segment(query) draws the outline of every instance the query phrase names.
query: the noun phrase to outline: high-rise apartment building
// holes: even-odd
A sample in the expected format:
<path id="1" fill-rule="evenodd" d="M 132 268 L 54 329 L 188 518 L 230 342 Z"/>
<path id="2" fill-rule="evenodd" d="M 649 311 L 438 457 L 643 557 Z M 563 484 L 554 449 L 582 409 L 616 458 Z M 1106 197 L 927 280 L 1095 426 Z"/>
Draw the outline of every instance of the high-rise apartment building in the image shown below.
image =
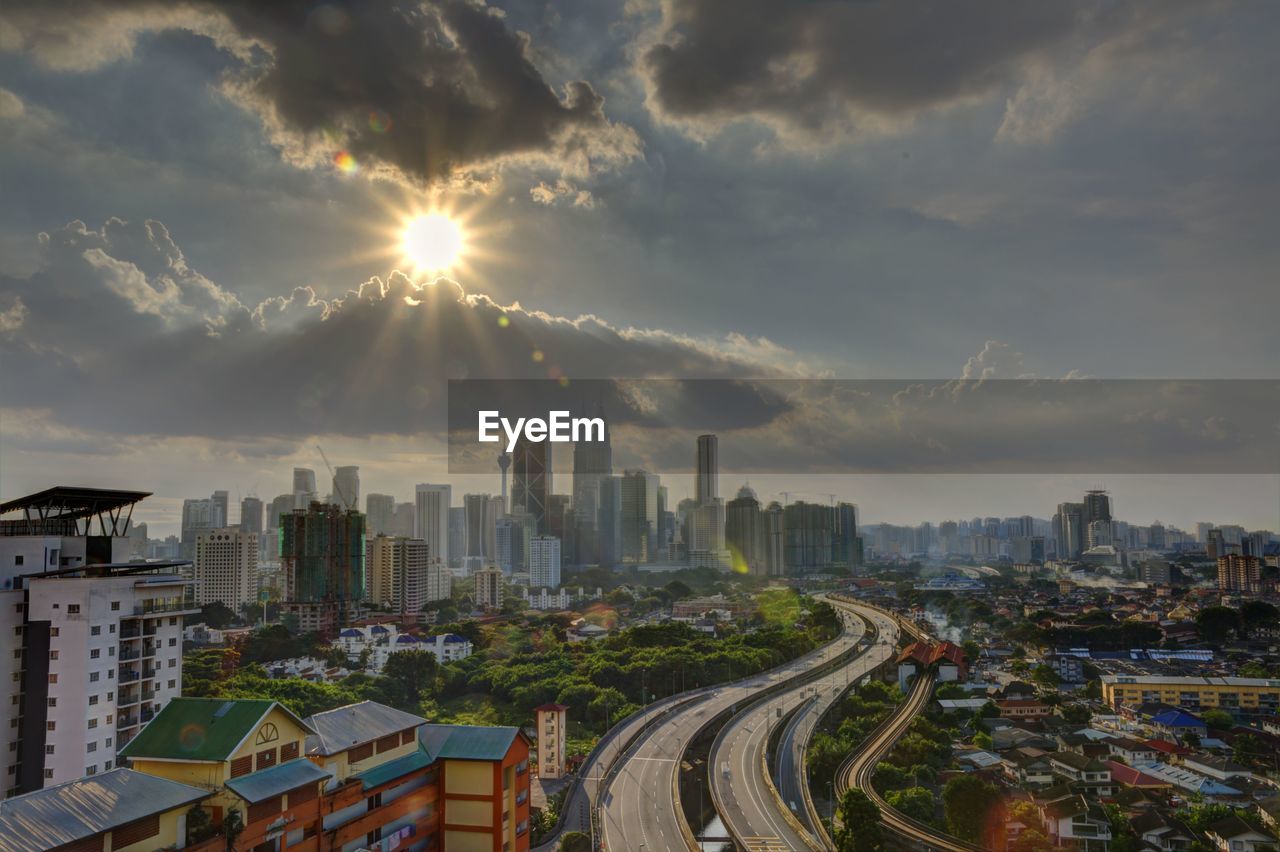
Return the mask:
<path id="1" fill-rule="evenodd" d="M 279 528 L 281 515 L 293 511 L 296 507 L 294 494 L 290 493 L 277 496 L 267 508 L 266 530 L 275 530 Z"/>
<path id="2" fill-rule="evenodd" d="M 198 604 L 221 603 L 236 613 L 240 613 L 244 606 L 256 602 L 258 597 L 258 569 L 259 543 L 257 534 L 244 532 L 236 527 L 203 531 L 197 536 L 193 572 L 195 583 L 195 598 Z"/>
<path id="3" fill-rule="evenodd" d="M 281 517 L 281 561 L 286 586 L 283 611 L 296 620 L 300 632 L 317 632 L 330 637 L 343 625 L 365 594 L 365 516 L 360 512 L 314 501 L 307 509 L 289 513 Z"/>
<path id="4" fill-rule="evenodd" d="M 496 522 L 495 545 L 497 566 L 507 575 L 528 570 L 533 530 L 533 520 L 529 515 L 519 514 L 502 517 Z"/>
<path id="5" fill-rule="evenodd" d="M 783 507 L 783 557 L 788 574 L 804 573 L 829 566 L 832 561 L 834 514 L 831 507 L 802 501 L 797 501 Z"/>
<path id="6" fill-rule="evenodd" d="M 1087 540 L 1085 521 L 1085 507 L 1083 503 L 1063 503 L 1059 505 L 1053 521 L 1054 535 L 1057 545 L 1057 555 L 1059 559 L 1077 559 L 1085 548 Z"/>
<path id="7" fill-rule="evenodd" d="M 498 519 L 504 512 L 501 498 L 485 494 L 468 494 L 463 497 L 463 506 L 465 522 L 465 555 L 468 559 L 477 560 L 483 563 L 492 563 L 496 558 L 496 524 Z"/>
<path id="8" fill-rule="evenodd" d="M 530 540 L 529 563 L 529 587 L 533 589 L 546 588 L 553 591 L 560 587 L 561 563 L 561 540 L 553 536 L 537 535 Z"/>
<path id="9" fill-rule="evenodd" d="M 413 537 L 426 541 L 432 555 L 442 561 L 446 566 L 450 564 L 451 553 L 449 545 L 449 533 L 451 497 L 451 486 L 447 484 L 434 484 L 425 483 L 416 485 L 415 494 L 415 520 Z"/>
<path id="10" fill-rule="evenodd" d="M 369 601 L 400 615 L 417 614 L 428 601 L 437 599 L 439 579 L 435 580 L 436 588 L 432 588 L 432 564 L 427 543 L 419 539 L 378 536 L 370 539 L 368 545 L 367 569 Z M 437 561 L 434 565 L 437 576 L 444 571 Z"/>
<path id="11" fill-rule="evenodd" d="M 180 573 L 191 566 L 184 562 L 128 563 L 128 519 L 135 504 L 149 495 L 145 492 L 57 487 L 0 505 L 0 656 L 10 671 L 0 676 L 0 763 L 8 767 L 1 790 L 9 797 L 114 769 L 117 753 L 182 687 L 182 634 L 184 617 L 198 610 L 190 595 L 192 582 Z"/>
<path id="12" fill-rule="evenodd" d="M 263 501 L 256 497 L 251 496 L 241 499 L 239 528 L 242 532 L 258 534 L 263 533 L 264 506 Z"/>
<path id="13" fill-rule="evenodd" d="M 770 577 L 784 576 L 786 572 L 785 555 L 784 511 L 780 503 L 773 500 L 765 510 L 763 518 L 764 526 L 764 554 L 765 574 Z"/>
<path id="14" fill-rule="evenodd" d="M 1258 594 L 1261 590 L 1261 561 L 1257 556 L 1229 553 L 1217 557 L 1218 586 L 1220 591 L 1249 595 Z"/>
<path id="15" fill-rule="evenodd" d="M 483 610 L 500 610 L 504 602 L 503 589 L 504 576 L 502 571 L 493 565 L 481 569 L 473 574 L 473 597 L 476 608 Z"/>

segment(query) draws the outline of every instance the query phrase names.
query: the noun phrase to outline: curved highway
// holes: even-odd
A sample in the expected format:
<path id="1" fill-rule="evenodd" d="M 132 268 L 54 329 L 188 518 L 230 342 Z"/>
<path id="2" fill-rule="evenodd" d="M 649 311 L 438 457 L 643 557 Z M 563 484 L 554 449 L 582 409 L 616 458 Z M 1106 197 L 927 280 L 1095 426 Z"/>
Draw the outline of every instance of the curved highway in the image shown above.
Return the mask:
<path id="1" fill-rule="evenodd" d="M 893 834 L 924 844 L 925 848 L 947 852 L 972 852 L 980 847 L 950 836 L 905 816 L 889 806 L 872 785 L 871 778 L 877 764 L 890 750 L 931 698 L 935 677 L 931 672 L 917 677 L 906 699 L 893 716 L 873 732 L 866 743 L 853 752 L 837 772 L 835 785 L 837 800 L 848 790 L 855 787 L 864 791 L 881 809 L 881 824 Z"/>
<path id="2" fill-rule="evenodd" d="M 739 845 L 752 850 L 821 850 L 823 846 L 811 827 L 805 798 L 804 753 L 813 730 L 821 716 L 853 684 L 892 656 L 898 633 L 896 625 L 890 617 L 866 607 L 853 607 L 834 599 L 852 633 L 862 634 L 864 618 L 874 619 L 877 637 L 861 654 L 830 674 L 755 703 L 732 719 L 716 739 L 711 756 L 713 798 L 722 821 Z M 794 709 L 797 714 L 786 723 L 779 747 L 779 773 L 785 783 L 774 788 L 764 756 L 771 730 Z"/>
<path id="3" fill-rule="evenodd" d="M 612 778 L 606 778 L 604 793 L 600 804 L 601 840 L 605 849 L 685 852 L 691 848 L 693 839 L 683 814 L 677 792 L 679 764 L 688 745 L 714 717 L 747 701 L 763 689 L 807 674 L 852 649 L 862 632 L 850 632 L 846 622 L 846 630 L 836 640 L 786 665 L 747 679 L 711 689 L 669 712 L 660 724 L 654 724 L 638 736 L 621 759 Z"/>

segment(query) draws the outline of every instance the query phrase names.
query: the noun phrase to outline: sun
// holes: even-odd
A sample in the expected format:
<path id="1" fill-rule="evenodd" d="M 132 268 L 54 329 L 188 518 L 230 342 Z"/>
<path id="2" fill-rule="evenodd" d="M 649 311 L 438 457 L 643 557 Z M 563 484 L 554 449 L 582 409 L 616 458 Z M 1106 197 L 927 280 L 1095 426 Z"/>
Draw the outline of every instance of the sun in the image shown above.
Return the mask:
<path id="1" fill-rule="evenodd" d="M 460 222 L 443 213 L 430 213 L 406 219 L 401 236 L 401 244 L 404 255 L 418 271 L 431 272 L 446 271 L 458 264 L 465 252 L 466 242 L 464 231 Z"/>

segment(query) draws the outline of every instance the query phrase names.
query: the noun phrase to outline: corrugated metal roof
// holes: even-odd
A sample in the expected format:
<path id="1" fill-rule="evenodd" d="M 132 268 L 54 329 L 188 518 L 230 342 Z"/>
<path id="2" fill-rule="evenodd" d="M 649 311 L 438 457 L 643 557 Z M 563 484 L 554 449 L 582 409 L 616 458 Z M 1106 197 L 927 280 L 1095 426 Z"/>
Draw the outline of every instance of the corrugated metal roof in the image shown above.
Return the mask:
<path id="1" fill-rule="evenodd" d="M 229 780 L 225 783 L 226 787 L 250 803 L 255 803 L 328 778 L 333 774 L 305 758 L 299 758 L 267 769 Z"/>
<path id="2" fill-rule="evenodd" d="M 425 722 L 424 718 L 372 701 L 365 701 L 316 714 L 304 721 L 316 732 L 306 739 L 307 754 L 331 755 L 390 734 L 419 726 Z"/>
<path id="3" fill-rule="evenodd" d="M 193 803 L 211 795 L 206 790 L 125 768 L 118 769 L 0 801 L 0 848 L 10 852 L 39 852 L 91 837 L 138 819 Z"/>
<path id="4" fill-rule="evenodd" d="M 422 750 L 421 745 L 418 750 L 402 757 L 391 760 L 360 773 L 355 776 L 362 781 L 362 789 L 366 791 L 398 778 L 429 766 L 433 763 L 432 758 Z"/>
<path id="5" fill-rule="evenodd" d="M 434 759 L 500 760 L 504 758 L 512 743 L 519 733 L 519 729 L 514 727 L 498 727 L 428 724 L 420 729 L 420 740 L 429 755 Z"/>

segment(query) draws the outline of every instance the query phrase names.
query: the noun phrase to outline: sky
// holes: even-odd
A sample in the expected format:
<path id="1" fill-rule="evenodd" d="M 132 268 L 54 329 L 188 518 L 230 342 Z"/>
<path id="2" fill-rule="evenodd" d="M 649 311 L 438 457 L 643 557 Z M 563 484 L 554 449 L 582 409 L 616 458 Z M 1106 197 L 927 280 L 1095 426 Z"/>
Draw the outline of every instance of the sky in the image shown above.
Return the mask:
<path id="1" fill-rule="evenodd" d="M 359 463 L 366 489 L 409 496 L 414 482 L 449 479 L 443 448 L 427 426 L 445 405 L 445 381 L 460 378 L 808 378 L 921 380 L 927 389 L 986 378 L 1278 379 L 1276 244 L 1280 8 L 1263 2 L 979 3 L 728 0 L 382 3 L 16 1 L 0 9 L 0 493 L 5 499 L 58 483 L 154 490 L 141 516 L 171 530 L 182 499 L 221 489 L 268 498 L 287 490 L 292 466 Z M 1133 476 L 1102 463 L 1089 475 L 997 476 L 866 473 L 841 477 L 726 475 L 726 491 L 748 477 L 764 493 L 835 493 L 859 503 L 865 519 L 897 522 L 1027 512 L 1044 517 L 1087 484 L 1108 486 L 1133 520 L 1280 528 L 1280 488 L 1274 475 Z M 460 223 L 466 248 L 446 270 L 423 269 L 401 246 L 406 220 L 436 210 Z M 725 448 L 785 440 L 830 448 L 851 440 L 847 416 L 801 435 L 794 410 L 761 435 L 720 430 Z M 1270 410 L 1243 408 L 1192 419 L 1213 436 L 1280 436 Z M 1032 437 L 1042 425 L 1008 417 L 990 443 Z M 495 477 L 455 477 L 457 490 L 496 490 Z M 1164 411 L 1138 399 L 1135 413 Z"/>

